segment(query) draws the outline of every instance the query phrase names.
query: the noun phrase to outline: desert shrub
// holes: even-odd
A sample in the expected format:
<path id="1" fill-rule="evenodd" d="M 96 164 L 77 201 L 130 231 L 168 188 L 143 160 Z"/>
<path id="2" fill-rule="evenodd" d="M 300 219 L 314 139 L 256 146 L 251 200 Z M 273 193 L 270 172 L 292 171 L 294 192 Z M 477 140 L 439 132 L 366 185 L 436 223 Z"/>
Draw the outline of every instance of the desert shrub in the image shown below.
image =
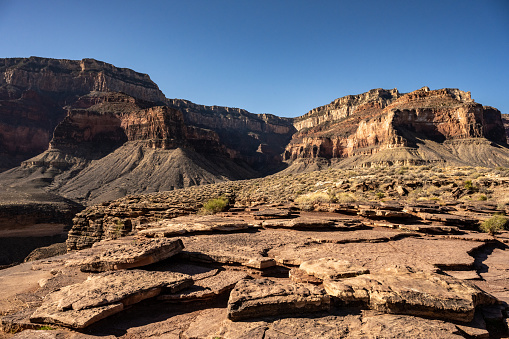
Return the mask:
<path id="1" fill-rule="evenodd" d="M 229 202 L 228 198 L 223 196 L 220 197 L 208 200 L 203 206 L 200 210 L 200 214 L 213 214 L 224 211 L 227 209 Z"/>
<path id="2" fill-rule="evenodd" d="M 295 203 L 299 204 L 303 210 L 312 210 L 315 204 L 322 203 L 329 203 L 331 202 L 330 197 L 327 193 L 323 192 L 315 192 L 313 193 L 309 193 L 302 195 L 298 196 L 294 201 L 295 201 Z"/>
<path id="3" fill-rule="evenodd" d="M 464 183 L 464 188 L 468 190 L 468 191 L 472 191 L 474 190 L 474 186 L 471 180 L 466 180 Z"/>
<path id="4" fill-rule="evenodd" d="M 380 199 L 384 198 L 385 194 L 382 192 L 376 192 L 375 195 L 378 199 Z"/>
<path id="5" fill-rule="evenodd" d="M 485 220 L 479 227 L 482 232 L 489 233 L 493 235 L 497 232 L 505 229 L 509 227 L 509 219 L 506 217 L 502 215 L 494 215 L 489 219 Z"/>
<path id="6" fill-rule="evenodd" d="M 477 200 L 480 201 L 484 201 L 488 200 L 488 197 L 484 194 L 480 194 L 477 196 Z"/>
<path id="7" fill-rule="evenodd" d="M 336 197 L 337 202 L 342 203 L 347 203 L 354 202 L 356 199 L 350 194 L 342 192 L 342 193 L 337 194 Z"/>

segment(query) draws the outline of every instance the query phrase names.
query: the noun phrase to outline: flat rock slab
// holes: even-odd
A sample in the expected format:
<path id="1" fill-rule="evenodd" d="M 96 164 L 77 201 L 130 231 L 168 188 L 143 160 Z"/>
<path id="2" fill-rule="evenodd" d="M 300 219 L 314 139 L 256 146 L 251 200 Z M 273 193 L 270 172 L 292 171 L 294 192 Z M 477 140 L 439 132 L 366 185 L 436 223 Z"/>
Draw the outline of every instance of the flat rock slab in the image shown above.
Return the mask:
<path id="1" fill-rule="evenodd" d="M 482 278 L 486 281 L 482 288 L 495 296 L 499 299 L 509 304 L 509 249 L 505 249 L 495 248 L 493 251 L 484 262 L 482 263 L 488 267 L 488 271 L 481 273 Z"/>
<path id="2" fill-rule="evenodd" d="M 327 279 L 332 280 L 357 276 L 363 274 L 368 274 L 369 270 L 364 267 L 354 265 L 349 261 L 333 258 L 322 258 L 308 261 L 301 263 L 299 268 L 307 274 L 311 275 L 323 280 Z"/>
<path id="3" fill-rule="evenodd" d="M 451 323 L 438 320 L 427 319 L 405 315 L 400 315 L 384 314 L 365 317 L 362 318 L 362 325 L 358 328 L 352 328 L 347 338 L 440 338 L 457 339 L 464 338 L 460 333 L 455 325 Z"/>
<path id="4" fill-rule="evenodd" d="M 477 280 L 481 279 L 481 278 L 477 272 L 472 270 L 468 270 L 470 271 L 445 271 L 443 272 L 457 279 L 464 280 Z"/>
<path id="5" fill-rule="evenodd" d="M 72 332 L 60 329 L 54 329 L 50 330 L 26 330 L 18 333 L 11 338 L 16 339 L 95 339 L 99 338 L 97 336 L 84 334 L 82 333 Z M 101 336 L 102 339 L 114 339 L 117 337 L 113 335 L 107 336 Z"/>
<path id="6" fill-rule="evenodd" d="M 220 234 L 190 236 L 182 238 L 186 245 L 186 250 L 181 253 L 183 257 L 194 261 L 205 262 L 214 262 L 231 265 L 241 265 L 258 269 L 263 269 L 275 266 L 276 262 L 273 258 L 267 257 L 266 252 L 273 247 L 279 246 L 282 243 L 306 242 L 310 240 L 307 236 L 301 235 L 299 231 L 289 230 L 282 231 L 278 230 L 269 230 L 261 229 L 255 232 Z"/>
<path id="7" fill-rule="evenodd" d="M 180 273 L 133 270 L 124 270 L 103 273 L 89 277 L 85 282 L 67 286 L 46 296 L 41 306 L 31 315 L 30 320 L 37 323 L 53 323 L 76 328 L 83 328 L 99 320 L 121 311 L 124 307 L 138 302 L 145 299 L 157 296 L 164 289 L 174 292 L 192 285 L 192 279 L 188 276 Z"/>
<path id="8" fill-rule="evenodd" d="M 111 240 L 104 240 L 96 243 L 90 248 L 73 253 L 73 255 L 66 263 L 67 266 L 78 266 L 82 271 L 91 272 L 103 272 L 113 270 L 119 270 L 144 266 L 166 259 L 176 254 L 181 252 L 184 246 L 180 239 L 171 239 L 163 238 L 151 239 L 132 237 L 126 237 L 121 239 Z"/>
<path id="9" fill-rule="evenodd" d="M 399 225 L 399 229 L 412 231 L 421 233 L 432 234 L 454 234 L 461 233 L 460 229 L 456 226 L 434 225 L 427 225 L 423 224 L 419 225 L 412 224 L 408 225 Z"/>
<path id="10" fill-rule="evenodd" d="M 274 219 L 280 219 L 289 218 L 291 215 L 291 211 L 286 209 L 266 209 L 262 210 L 253 212 L 253 214 L 254 218 L 259 220 Z"/>
<path id="11" fill-rule="evenodd" d="M 409 232 L 394 230 L 362 229 L 360 230 L 354 230 L 347 232 L 319 232 L 303 231 L 302 235 L 309 237 L 313 241 L 320 243 L 337 243 L 339 244 L 354 243 L 387 242 L 392 240 L 396 240 L 409 237 L 418 237 L 420 234 L 413 232 Z"/>
<path id="12" fill-rule="evenodd" d="M 371 274 L 334 281 L 332 280 L 324 281 L 324 287 L 328 293 L 345 303 L 358 302 L 365 303 L 372 309 L 386 313 L 405 314 L 421 316 L 452 321 L 469 322 L 473 319 L 476 306 L 494 303 L 496 299 L 482 291 L 475 286 L 454 278 L 429 272 L 417 272 L 405 267 L 391 267 L 377 274 Z"/>
<path id="13" fill-rule="evenodd" d="M 220 330 L 216 336 L 225 339 L 290 339 L 294 338 L 327 339 L 333 339 L 344 338 L 348 339 L 369 338 L 444 338 L 459 339 L 464 338 L 454 324 L 438 320 L 433 320 L 404 315 L 378 314 L 376 315 L 349 315 L 345 316 L 327 315 L 312 317 L 301 317 L 262 321 L 239 322 L 228 320 L 223 321 Z"/>
<path id="14" fill-rule="evenodd" d="M 243 280 L 238 283 L 231 293 L 228 303 L 228 318 L 234 320 L 250 319 L 268 316 L 277 316 L 285 314 L 304 314 L 312 312 L 325 311 L 330 309 L 330 298 L 323 289 L 311 284 L 300 284 L 290 283 L 286 281 L 275 281 L 267 279 L 256 279 L 254 280 Z"/>
<path id="15" fill-rule="evenodd" d="M 416 217 L 412 214 L 401 211 L 392 210 L 388 209 L 376 209 L 362 208 L 358 210 L 358 215 L 363 216 L 369 218 L 373 218 L 396 219 L 407 219 L 414 218 Z"/>
<path id="16" fill-rule="evenodd" d="M 184 216 L 151 223 L 141 226 L 144 228 L 139 230 L 138 234 L 149 238 L 158 237 L 173 237 L 188 233 L 222 232 L 232 232 L 244 230 L 252 227 L 249 223 L 242 219 L 229 217 L 223 217 L 214 215 L 200 216 L 192 215 L 190 216 Z"/>
<path id="17" fill-rule="evenodd" d="M 330 228 L 334 227 L 336 223 L 335 220 L 319 218 L 303 217 L 298 217 L 298 218 L 286 220 L 266 220 L 262 222 L 262 227 L 269 228 L 286 228 L 305 229 L 326 228 Z"/>
<path id="18" fill-rule="evenodd" d="M 158 296 L 158 300 L 176 302 L 180 302 L 202 300 L 212 299 L 231 289 L 241 280 L 250 277 L 245 271 L 224 270 L 213 276 L 196 281 L 193 286 L 174 294 L 166 294 Z"/>
<path id="19" fill-rule="evenodd" d="M 455 215 L 451 214 L 436 214 L 421 212 L 417 213 L 417 215 L 419 218 L 425 221 L 437 221 L 442 222 L 448 224 L 455 224 L 469 226 L 471 227 L 476 225 L 478 222 L 478 220 L 464 216 Z"/>
<path id="20" fill-rule="evenodd" d="M 268 255 L 276 260 L 279 264 L 298 266 L 305 261 L 330 257 L 349 261 L 353 264 L 361 266 L 375 272 L 382 267 L 393 264 L 411 266 L 423 271 L 435 271 L 439 268 L 450 270 L 466 270 L 473 269 L 475 259 L 468 254 L 483 245 L 483 242 L 464 241 L 447 239 L 419 238 L 410 237 L 395 241 L 383 242 L 321 243 L 293 244 L 292 243 L 269 250 Z M 317 236 L 324 237 L 321 231 Z"/>
<path id="21" fill-rule="evenodd" d="M 308 283 L 316 285 L 318 285 L 322 284 L 322 280 L 311 275 L 309 275 L 304 271 L 299 268 L 293 267 L 288 273 L 289 277 L 293 282 L 298 283 Z"/>

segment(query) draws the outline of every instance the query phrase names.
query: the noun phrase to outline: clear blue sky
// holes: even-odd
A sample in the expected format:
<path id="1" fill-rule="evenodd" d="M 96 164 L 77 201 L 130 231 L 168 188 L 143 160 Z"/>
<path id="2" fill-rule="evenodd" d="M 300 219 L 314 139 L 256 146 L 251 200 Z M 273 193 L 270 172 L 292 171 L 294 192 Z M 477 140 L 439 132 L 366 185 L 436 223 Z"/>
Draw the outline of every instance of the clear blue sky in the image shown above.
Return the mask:
<path id="1" fill-rule="evenodd" d="M 271 113 L 282 116 L 297 116 L 347 94 L 358 94 L 373 88 L 397 88 L 402 92 L 408 92 L 427 85 L 432 89 L 452 87 L 471 92 L 477 102 L 495 107 L 509 114 L 509 0 L 470 0 L 392 1 L 368 0 L 364 1 L 240 0 L 118 1 L 0 0 L 0 57 L 22 57 L 35 56 L 71 59 L 93 58 L 150 75 L 167 97 L 187 99 L 199 104 L 241 107 L 255 113 Z"/>

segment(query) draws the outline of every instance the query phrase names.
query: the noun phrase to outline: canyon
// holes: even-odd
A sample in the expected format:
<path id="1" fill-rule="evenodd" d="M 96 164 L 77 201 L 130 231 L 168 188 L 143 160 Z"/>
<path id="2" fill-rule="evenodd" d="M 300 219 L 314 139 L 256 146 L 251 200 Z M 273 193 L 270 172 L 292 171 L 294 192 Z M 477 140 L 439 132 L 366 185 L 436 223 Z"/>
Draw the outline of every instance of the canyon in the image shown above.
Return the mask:
<path id="1" fill-rule="evenodd" d="M 0 59 L 0 286 L 0 338 L 174 338 L 327 338 L 390 337 L 502 338 L 508 335 L 509 289 L 507 282 L 509 191 L 509 115 L 475 102 L 470 92 L 449 88 L 433 90 L 426 87 L 405 94 L 395 89 L 373 89 L 359 95 L 347 95 L 292 119 L 269 114 L 254 114 L 240 108 L 201 105 L 182 99 L 168 99 L 147 75 L 92 59 L 62 60 L 32 57 Z M 498 219 L 501 228 L 485 228 Z"/>

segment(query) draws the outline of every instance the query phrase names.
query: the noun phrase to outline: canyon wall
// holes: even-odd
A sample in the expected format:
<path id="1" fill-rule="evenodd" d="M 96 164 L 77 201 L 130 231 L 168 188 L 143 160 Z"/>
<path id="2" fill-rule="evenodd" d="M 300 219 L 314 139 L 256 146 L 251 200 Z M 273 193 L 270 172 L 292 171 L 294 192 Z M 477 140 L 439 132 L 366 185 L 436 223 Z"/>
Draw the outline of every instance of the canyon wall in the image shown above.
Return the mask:
<path id="1" fill-rule="evenodd" d="M 161 102 L 166 99 L 155 83 L 151 81 L 148 75 L 139 73 L 123 68 L 118 68 L 109 64 L 91 59 L 75 60 L 62 60 L 31 57 L 29 58 L 14 58 L 0 59 L 0 156 L 3 160 L 0 166 L 0 172 L 16 166 L 24 160 L 32 157 L 44 151 L 48 148 L 54 129 L 67 116 L 67 111 L 64 107 L 76 101 L 78 97 L 94 91 L 105 91 L 122 92 L 137 98 L 149 101 Z"/>
<path id="2" fill-rule="evenodd" d="M 395 90 L 375 90 L 356 96 L 349 96 L 338 99 L 329 105 L 320 107 L 301 117 L 294 119 L 298 130 L 285 150 L 284 159 L 290 163 L 298 159 L 311 159 L 315 158 L 340 159 L 362 155 L 372 155 L 381 151 L 404 147 L 415 148 L 427 141 L 442 143 L 446 141 L 476 138 L 483 138 L 495 143 L 506 144 L 506 137 L 500 112 L 493 108 L 475 103 L 471 98 L 470 93 L 454 89 L 431 90 L 426 87 L 407 94 L 401 94 Z"/>

